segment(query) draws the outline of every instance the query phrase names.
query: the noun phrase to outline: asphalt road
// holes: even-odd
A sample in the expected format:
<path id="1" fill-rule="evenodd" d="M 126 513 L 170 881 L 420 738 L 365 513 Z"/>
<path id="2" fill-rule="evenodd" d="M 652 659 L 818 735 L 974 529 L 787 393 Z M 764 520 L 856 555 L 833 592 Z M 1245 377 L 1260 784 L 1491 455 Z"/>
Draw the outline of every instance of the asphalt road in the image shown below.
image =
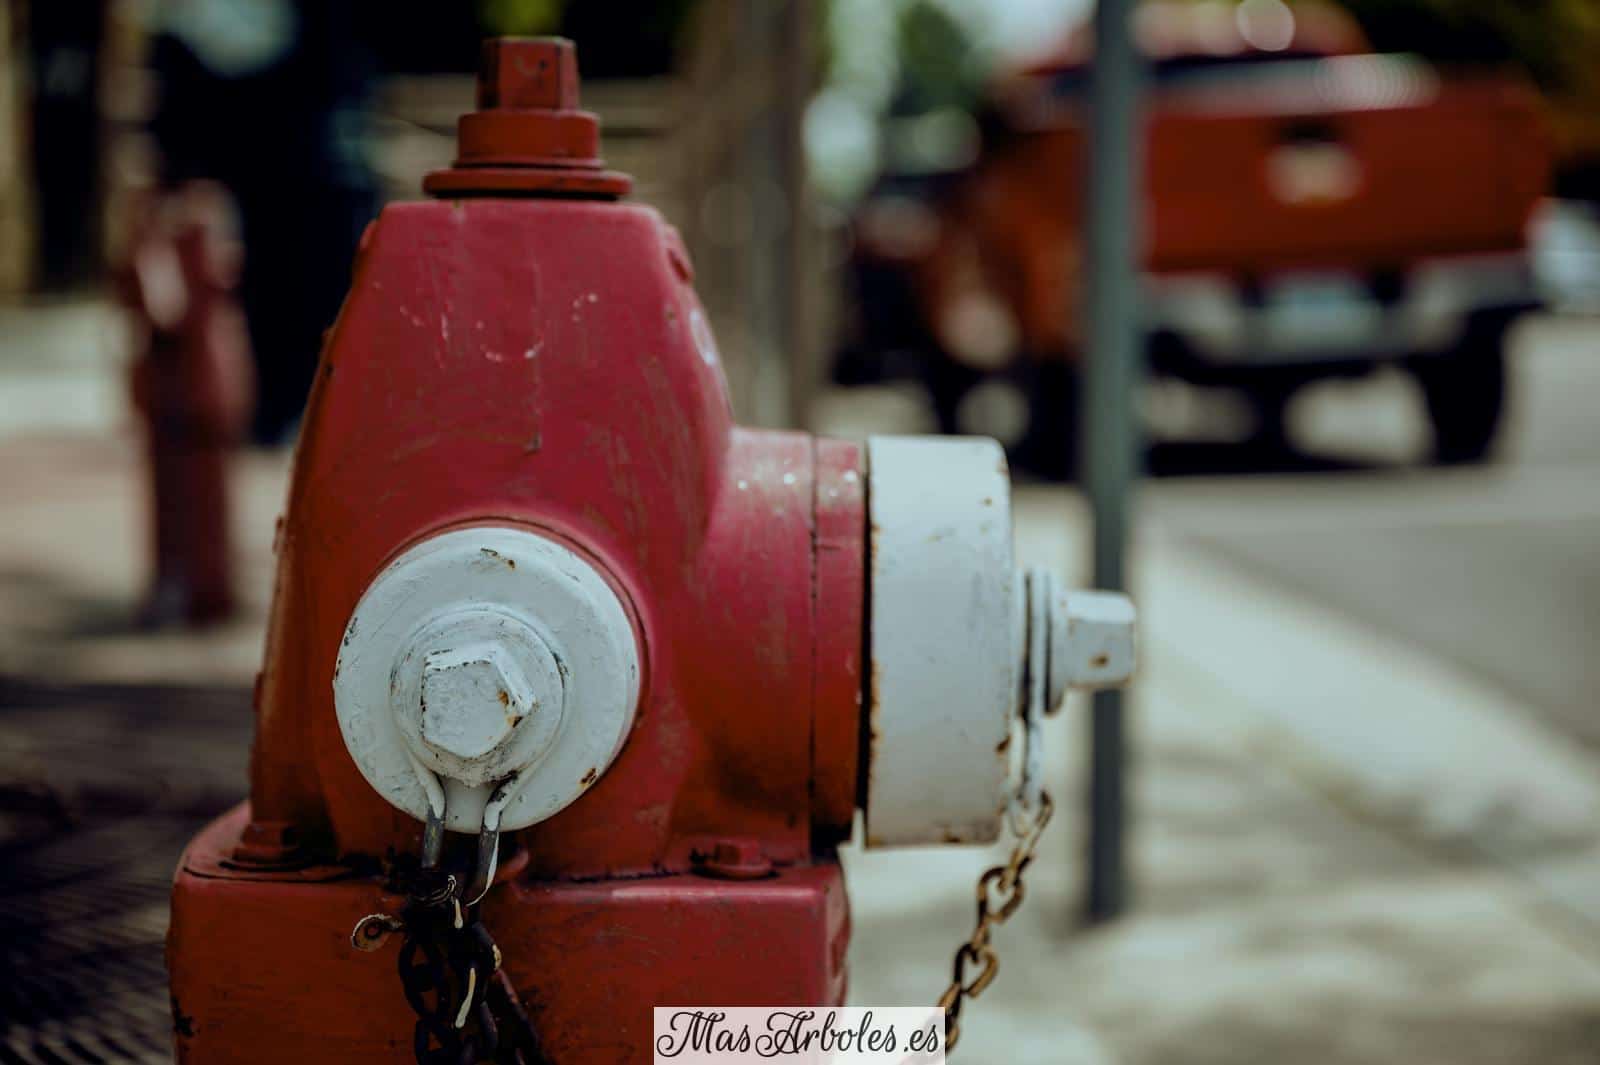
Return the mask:
<path id="1" fill-rule="evenodd" d="M 1600 318 L 1538 317 L 1521 322 L 1512 340 L 1512 409 L 1492 463 L 1469 469 L 1432 470 L 1420 461 L 1428 437 L 1419 395 L 1398 373 L 1355 385 L 1325 386 L 1300 398 L 1292 415 L 1297 454 L 1255 457 L 1234 446 L 1162 444 L 1152 458 L 1158 469 L 1183 473 L 1149 481 L 1143 501 L 1146 520 L 1248 571 L 1341 611 L 1391 637 L 1462 668 L 1600 757 L 1600 714 L 1594 713 L 1593 693 L 1600 685 L 1600 466 Z"/>

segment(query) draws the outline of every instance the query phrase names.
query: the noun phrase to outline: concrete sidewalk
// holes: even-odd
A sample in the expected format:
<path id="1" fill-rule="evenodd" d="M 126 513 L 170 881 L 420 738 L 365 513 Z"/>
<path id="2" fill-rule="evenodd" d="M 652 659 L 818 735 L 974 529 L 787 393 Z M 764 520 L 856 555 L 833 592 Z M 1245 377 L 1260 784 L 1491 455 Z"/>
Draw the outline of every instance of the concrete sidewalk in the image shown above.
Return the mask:
<path id="1" fill-rule="evenodd" d="M 1127 919 L 1090 932 L 1077 928 L 1085 706 L 1069 706 L 1049 733 L 1061 815 L 1031 872 L 1027 907 L 997 937 L 1002 973 L 983 999 L 968 1007 L 960 1060 L 979 1062 L 1269 1063 L 1588 1062 L 1600 1061 L 1600 859 L 1600 774 L 1564 745 L 1459 676 L 1154 532 L 1139 546 L 1137 591 L 1144 621 L 1145 668 L 1135 696 L 1137 904 Z M 857 1003 L 922 1001 L 947 979 L 948 957 L 971 923 L 973 878 L 1002 852 L 935 852 L 852 854 L 850 868 L 856 926 L 852 996 Z M 1052 564 L 1079 557 L 1085 514 L 1065 491 L 1027 489 L 1017 503 L 1019 553 Z"/>
<path id="2" fill-rule="evenodd" d="M 1571 1063 L 1600 1062 L 1600 771 L 1585 757 L 1492 691 L 1331 611 L 1247 574 L 1154 527 L 1136 552 L 1146 665 L 1134 697 L 1136 906 L 1126 920 L 1087 932 L 1076 926 L 1086 725 L 1078 704 L 1050 723 L 1050 764 L 1059 817 L 1029 874 L 1027 906 L 995 936 L 1003 964 L 996 984 L 967 1010 L 958 1062 L 1293 1063 Z M 0 420 L 0 675 L 65 686 L 86 681 L 247 688 L 259 663 L 275 519 L 283 497 L 286 455 L 247 455 L 240 460 L 239 527 L 247 607 L 238 623 L 208 634 L 141 634 L 129 626 L 142 585 L 142 490 L 137 438 L 123 426 L 115 345 L 66 363 L 14 358 L 0 342 L 0 396 L 56 397 L 72 415 L 54 420 L 28 403 Z M 920 850 L 847 855 L 854 909 L 852 1000 L 876 1005 L 926 1002 L 943 990 L 953 952 L 972 926 L 974 880 L 1001 852 Z M 1069 491 L 1028 488 L 1017 498 L 1018 554 L 1071 573 L 1082 556 L 1085 512 Z M 47 747 L 48 716 L 0 717 L 0 769 Z M 248 744 L 248 722 L 216 721 L 207 742 Z M 159 927 L 142 947 L 159 959 Z"/>

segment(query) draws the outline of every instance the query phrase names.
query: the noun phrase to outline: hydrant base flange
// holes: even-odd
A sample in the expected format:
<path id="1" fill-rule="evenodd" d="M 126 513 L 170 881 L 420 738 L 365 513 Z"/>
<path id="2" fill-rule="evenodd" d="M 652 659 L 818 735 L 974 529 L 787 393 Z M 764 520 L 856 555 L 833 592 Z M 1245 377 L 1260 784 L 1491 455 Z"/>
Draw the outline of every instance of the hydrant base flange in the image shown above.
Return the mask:
<path id="1" fill-rule="evenodd" d="M 527 1001 L 537 1003 L 541 1049 L 550 1061 L 647 1061 L 654 1004 L 719 1005 L 736 1002 L 834 1004 L 844 1001 L 849 918 L 841 867 L 831 862 L 780 869 L 770 878 L 743 881 L 713 880 L 691 874 L 582 883 L 512 879 L 488 894 L 482 916 L 505 949 L 506 972 Z M 187 849 L 175 881 L 169 947 L 178 1063 L 387 1062 L 410 1060 L 413 1018 L 394 979 L 395 944 L 369 954 L 351 949 L 347 932 L 364 913 L 387 912 L 397 903 L 380 881 L 345 869 L 343 878 L 310 885 L 291 876 L 275 879 L 226 865 L 250 811 L 243 805 L 204 828 Z M 563 945 L 584 944 L 580 956 L 555 954 Z"/>

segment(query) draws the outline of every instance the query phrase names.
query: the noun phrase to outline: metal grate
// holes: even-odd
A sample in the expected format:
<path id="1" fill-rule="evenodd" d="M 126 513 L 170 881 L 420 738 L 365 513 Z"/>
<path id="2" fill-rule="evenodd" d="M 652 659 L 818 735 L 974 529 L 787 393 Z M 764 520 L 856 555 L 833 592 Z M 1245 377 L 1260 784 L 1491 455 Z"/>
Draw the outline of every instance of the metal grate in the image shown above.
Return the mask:
<path id="1" fill-rule="evenodd" d="M 0 966 L 0 1063 L 170 1062 L 171 1021 L 163 954 L 172 873 L 182 847 L 204 822 L 243 797 L 252 703 L 246 689 L 113 686 L 50 686 L 0 676 Z"/>

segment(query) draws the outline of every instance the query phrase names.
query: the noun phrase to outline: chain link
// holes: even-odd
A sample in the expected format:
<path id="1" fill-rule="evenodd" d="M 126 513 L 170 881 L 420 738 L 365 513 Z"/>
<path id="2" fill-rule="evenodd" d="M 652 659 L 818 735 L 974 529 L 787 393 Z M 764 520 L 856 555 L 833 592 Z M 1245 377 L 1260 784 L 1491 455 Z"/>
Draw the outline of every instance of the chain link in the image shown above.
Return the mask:
<path id="1" fill-rule="evenodd" d="M 408 899 L 398 917 L 375 913 L 361 919 L 352 933 L 352 944 L 365 951 L 377 950 L 393 931 L 405 936 L 396 961 L 404 998 L 417 1018 L 413 1032 L 413 1050 L 417 1065 L 475 1065 L 486 1062 L 532 1065 L 542 1061 L 533 1027 L 517 992 L 502 968 L 502 954 L 481 919 L 477 903 L 462 904 L 462 884 L 456 875 L 425 867 L 416 872 L 402 891 Z"/>
<path id="2" fill-rule="evenodd" d="M 1054 811 L 1053 801 L 1047 792 L 1040 791 L 1038 812 L 1031 826 L 1020 835 L 1008 861 L 985 872 L 976 884 L 977 915 L 974 929 L 969 938 L 959 946 L 954 955 L 952 980 L 937 1004 L 945 1010 L 945 1049 L 947 1053 L 956 1047 L 961 1032 L 960 1018 L 964 1002 L 980 997 L 998 975 L 1000 960 L 991 940 L 993 929 L 1009 920 L 1019 909 L 1025 897 L 1024 872 L 1032 861 L 1039 841 Z"/>

